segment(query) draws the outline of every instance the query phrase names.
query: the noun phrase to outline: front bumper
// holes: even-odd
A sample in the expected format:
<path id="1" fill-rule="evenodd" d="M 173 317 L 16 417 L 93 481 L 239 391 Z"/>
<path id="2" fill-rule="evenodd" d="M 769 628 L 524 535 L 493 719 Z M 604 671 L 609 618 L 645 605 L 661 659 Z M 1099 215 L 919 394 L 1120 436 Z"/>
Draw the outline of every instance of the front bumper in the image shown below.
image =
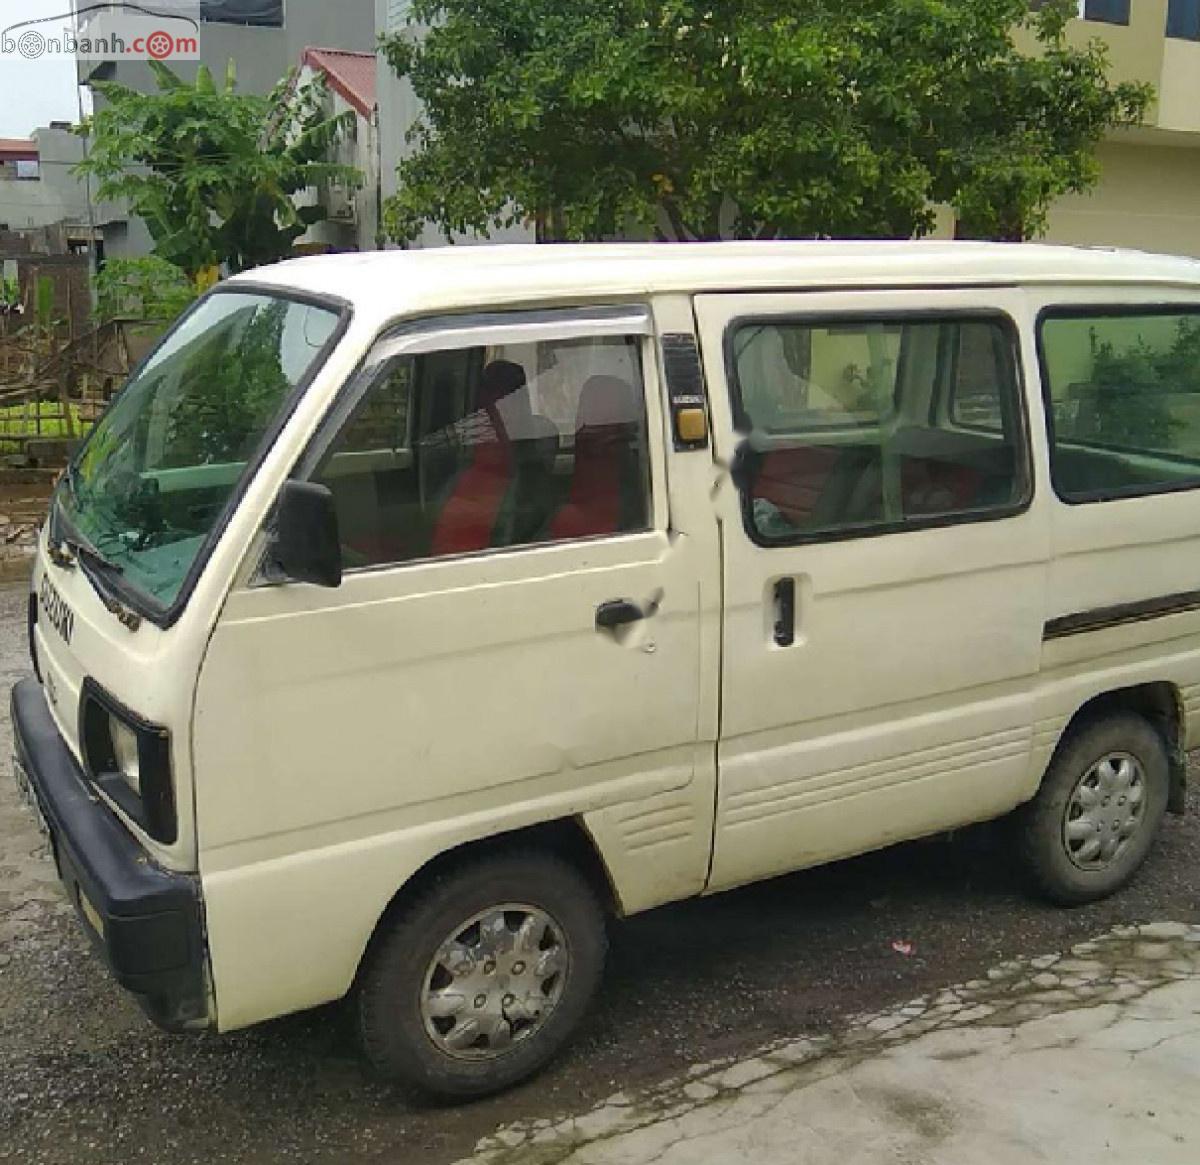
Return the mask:
<path id="1" fill-rule="evenodd" d="M 202 907 L 198 878 L 166 871 L 149 860 L 143 848 L 101 800 L 90 791 L 82 771 L 57 730 L 39 683 L 29 678 L 12 688 L 11 705 L 17 761 L 23 768 L 46 825 L 59 876 L 83 926 L 119 984 L 134 994 L 152 1020 L 169 1031 L 211 1026 Z"/>

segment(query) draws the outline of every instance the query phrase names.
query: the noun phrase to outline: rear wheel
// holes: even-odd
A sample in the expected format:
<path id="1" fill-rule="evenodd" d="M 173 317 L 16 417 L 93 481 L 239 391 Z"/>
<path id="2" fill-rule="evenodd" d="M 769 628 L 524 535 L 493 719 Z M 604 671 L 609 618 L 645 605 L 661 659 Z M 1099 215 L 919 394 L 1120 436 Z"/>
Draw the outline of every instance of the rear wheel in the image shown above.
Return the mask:
<path id="1" fill-rule="evenodd" d="M 1144 862 L 1165 812 L 1169 791 L 1168 753 L 1160 733 L 1144 718 L 1133 713 L 1118 713 L 1083 724 L 1070 732 L 1053 759 L 1036 797 L 1018 813 L 1022 853 L 1037 886 L 1050 900 L 1063 905 L 1075 905 L 1103 898 L 1125 885 Z"/>
<path id="2" fill-rule="evenodd" d="M 515 852 L 482 858 L 439 877 L 385 925 L 364 967 L 359 994 L 360 1031 L 366 1054 L 382 1073 L 442 1097 L 465 1099 L 501 1090 L 536 1072 L 567 1042 L 590 1003 L 600 981 L 606 948 L 603 913 L 589 883 L 574 867 L 553 855 Z"/>

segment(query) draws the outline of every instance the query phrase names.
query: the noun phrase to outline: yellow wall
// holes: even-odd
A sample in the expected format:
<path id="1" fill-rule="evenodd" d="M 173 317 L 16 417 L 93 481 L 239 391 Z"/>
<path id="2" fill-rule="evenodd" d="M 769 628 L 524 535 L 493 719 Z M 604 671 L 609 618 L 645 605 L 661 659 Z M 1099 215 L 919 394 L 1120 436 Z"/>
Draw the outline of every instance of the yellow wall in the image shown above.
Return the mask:
<path id="1" fill-rule="evenodd" d="M 1159 84 L 1158 123 L 1161 128 L 1195 132 L 1200 130 L 1200 43 L 1172 38 L 1164 40 L 1164 55 L 1161 79 Z"/>
<path id="2" fill-rule="evenodd" d="M 1087 195 L 1064 198 L 1051 210 L 1045 241 L 1080 245 L 1117 246 L 1200 257 L 1200 43 L 1165 38 L 1168 0 L 1134 0 L 1128 27 L 1073 19 L 1068 26 L 1068 40 L 1079 47 L 1096 38 L 1107 44 L 1113 80 L 1150 82 L 1157 88 L 1157 100 L 1147 113 L 1146 129 L 1133 131 L 1102 144 L 1097 152 L 1103 175 L 1097 188 Z M 938 208 L 937 237 L 951 237 L 954 229 L 953 214 L 946 208 Z M 1028 51 L 1034 48 L 1033 38 L 1023 31 L 1016 38 Z M 1143 140 L 1130 140 L 1139 133 Z"/>
<path id="3" fill-rule="evenodd" d="M 1090 195 L 1065 197 L 1050 212 L 1046 242 L 1127 247 L 1200 257 L 1200 148 L 1108 142 L 1099 147 L 1098 156 L 1102 169 L 1101 182 Z"/>
<path id="4" fill-rule="evenodd" d="M 1081 47 L 1093 39 L 1100 39 L 1108 46 L 1111 65 L 1110 75 L 1113 80 L 1149 82 L 1158 85 L 1163 66 L 1168 0 L 1132 0 L 1130 15 L 1130 25 L 1124 26 L 1095 21 L 1073 20 L 1068 24 L 1067 39 L 1071 44 Z"/>
<path id="5" fill-rule="evenodd" d="M 1158 87 L 1164 70 L 1165 32 L 1168 0 L 1132 0 L 1129 26 L 1094 21 L 1072 20 L 1067 27 L 1067 41 L 1078 48 L 1093 40 L 1101 40 L 1109 48 L 1110 76 L 1115 81 L 1148 82 Z M 1036 49 L 1036 40 L 1026 30 L 1019 30 L 1015 38 L 1017 45 L 1030 53 Z M 1147 116 L 1148 124 L 1157 124 L 1156 110 L 1152 104 Z M 1200 117 L 1196 121 L 1200 129 Z"/>
<path id="6" fill-rule="evenodd" d="M 1090 194 L 1063 198 L 1050 209 L 1047 233 L 1036 241 L 1074 245 L 1121 247 L 1200 258 L 1200 134 L 1193 145 L 1187 136 L 1188 146 L 1105 142 L 1096 150 L 1102 171 L 1101 181 Z M 939 205 L 933 237 L 947 239 L 954 237 L 955 216 L 951 208 Z"/>

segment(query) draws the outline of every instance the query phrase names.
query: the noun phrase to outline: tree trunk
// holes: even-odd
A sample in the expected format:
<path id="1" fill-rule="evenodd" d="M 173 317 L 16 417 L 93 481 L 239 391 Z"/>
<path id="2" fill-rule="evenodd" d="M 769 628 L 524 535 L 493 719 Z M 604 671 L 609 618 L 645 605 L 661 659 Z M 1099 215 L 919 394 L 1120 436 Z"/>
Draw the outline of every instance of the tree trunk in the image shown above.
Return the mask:
<path id="1" fill-rule="evenodd" d="M 670 241 L 680 242 L 690 241 L 691 236 L 683 220 L 677 204 L 671 198 L 663 198 L 659 203 L 671 226 L 674 236 Z"/>
<path id="2" fill-rule="evenodd" d="M 1004 215 L 993 230 L 983 229 L 972 226 L 969 221 L 958 218 L 955 223 L 954 239 L 959 240 L 1014 242 L 1025 242 L 1026 234 L 1022 221 Z"/>

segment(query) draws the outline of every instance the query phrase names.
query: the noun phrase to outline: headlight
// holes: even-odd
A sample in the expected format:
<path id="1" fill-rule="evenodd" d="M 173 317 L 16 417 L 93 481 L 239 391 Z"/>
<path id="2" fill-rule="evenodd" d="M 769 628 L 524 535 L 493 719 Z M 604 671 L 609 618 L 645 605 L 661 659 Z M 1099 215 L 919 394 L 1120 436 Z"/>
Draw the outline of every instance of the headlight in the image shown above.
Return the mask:
<path id="1" fill-rule="evenodd" d="M 170 739 L 167 731 L 145 721 L 124 707 L 92 680 L 87 678 L 82 687 L 80 732 L 81 748 L 89 777 L 128 817 L 158 841 L 169 845 L 176 840 L 178 829 L 170 760 Z"/>
<path id="2" fill-rule="evenodd" d="M 134 791 L 140 795 L 140 777 L 139 768 L 140 762 L 138 737 L 135 731 L 115 716 L 109 716 L 109 730 L 114 758 L 118 771 L 123 775 Z"/>

